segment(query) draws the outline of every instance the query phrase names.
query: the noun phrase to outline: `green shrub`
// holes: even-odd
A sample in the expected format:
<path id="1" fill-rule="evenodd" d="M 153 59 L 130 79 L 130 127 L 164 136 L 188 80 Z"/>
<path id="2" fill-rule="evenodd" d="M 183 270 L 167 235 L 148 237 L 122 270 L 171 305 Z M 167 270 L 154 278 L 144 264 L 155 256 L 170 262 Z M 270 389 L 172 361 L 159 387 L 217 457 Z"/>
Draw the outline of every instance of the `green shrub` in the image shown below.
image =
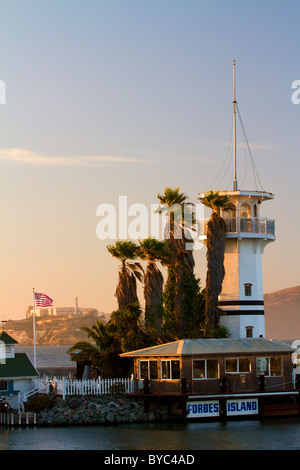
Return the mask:
<path id="1" fill-rule="evenodd" d="M 50 408 L 54 405 L 55 398 L 51 397 L 47 395 L 38 395 L 38 394 L 32 396 L 25 405 L 25 407 L 26 411 L 37 412 L 38 412 L 45 409 Z"/>
<path id="2" fill-rule="evenodd" d="M 117 382 L 113 384 L 112 384 L 110 388 L 110 394 L 113 395 L 120 395 L 125 394 L 126 390 L 125 389 L 124 383 L 123 385 L 121 382 Z"/>

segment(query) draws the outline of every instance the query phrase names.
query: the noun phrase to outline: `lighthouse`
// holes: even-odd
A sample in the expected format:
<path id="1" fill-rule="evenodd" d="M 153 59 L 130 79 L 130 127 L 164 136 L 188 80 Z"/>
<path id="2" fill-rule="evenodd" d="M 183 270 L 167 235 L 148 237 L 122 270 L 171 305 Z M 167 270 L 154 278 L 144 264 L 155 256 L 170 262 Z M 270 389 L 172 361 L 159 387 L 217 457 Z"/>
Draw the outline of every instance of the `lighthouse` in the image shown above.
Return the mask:
<path id="1" fill-rule="evenodd" d="M 233 142 L 234 158 L 233 189 L 228 191 L 219 191 L 219 196 L 228 196 L 228 202 L 220 213 L 226 224 L 227 229 L 225 243 L 224 264 L 225 274 L 219 299 L 220 317 L 220 325 L 226 327 L 229 331 L 231 338 L 240 338 L 265 337 L 264 299 L 263 293 L 262 258 L 266 245 L 275 240 L 275 221 L 261 216 L 261 205 L 273 199 L 274 195 L 263 190 L 245 190 L 239 189 L 237 176 L 236 139 L 236 114 L 237 104 L 235 96 L 235 61 L 233 67 Z M 206 223 L 204 219 L 200 224 L 201 229 L 200 238 L 205 244 L 206 236 Z M 204 198 L 204 194 L 197 194 L 200 200 Z"/>

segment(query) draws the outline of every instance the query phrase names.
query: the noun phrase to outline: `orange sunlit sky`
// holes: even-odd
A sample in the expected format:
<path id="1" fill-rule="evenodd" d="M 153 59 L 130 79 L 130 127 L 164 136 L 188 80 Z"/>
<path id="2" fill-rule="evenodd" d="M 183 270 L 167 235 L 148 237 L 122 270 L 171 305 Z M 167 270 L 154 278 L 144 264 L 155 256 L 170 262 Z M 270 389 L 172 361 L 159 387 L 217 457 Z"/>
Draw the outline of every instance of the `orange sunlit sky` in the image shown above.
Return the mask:
<path id="1" fill-rule="evenodd" d="M 264 189 L 275 194 L 274 200 L 262 203 L 261 215 L 276 219 L 276 241 L 267 247 L 263 256 L 264 293 L 299 285 L 299 234 L 300 230 L 299 140 L 300 104 L 292 100 L 294 81 L 300 81 L 299 30 L 300 4 L 298 0 L 223 1 L 217 0 L 87 0 L 2 0 L 0 10 L 1 138 L 0 143 L 1 193 L 1 265 L 0 319 L 24 319 L 26 307 L 32 303 L 32 290 L 45 293 L 54 299 L 54 306 L 72 306 L 77 295 L 80 307 L 93 307 L 108 313 L 116 308 L 115 292 L 119 264 L 105 249 L 114 239 L 100 240 L 95 233 L 99 218 L 96 213 L 99 205 L 110 204 L 118 210 L 119 196 L 127 196 L 128 205 L 141 204 L 150 209 L 166 186 L 180 187 L 192 203 L 197 203 L 197 194 L 210 189 L 232 189 L 233 168 L 228 151 L 232 133 L 232 61 L 236 59 L 236 83 L 237 101 L 261 183 Z M 241 130 L 238 124 L 238 180 L 240 189 L 257 189 Z M 206 271 L 205 247 L 195 253 L 196 271 L 204 288 Z"/>

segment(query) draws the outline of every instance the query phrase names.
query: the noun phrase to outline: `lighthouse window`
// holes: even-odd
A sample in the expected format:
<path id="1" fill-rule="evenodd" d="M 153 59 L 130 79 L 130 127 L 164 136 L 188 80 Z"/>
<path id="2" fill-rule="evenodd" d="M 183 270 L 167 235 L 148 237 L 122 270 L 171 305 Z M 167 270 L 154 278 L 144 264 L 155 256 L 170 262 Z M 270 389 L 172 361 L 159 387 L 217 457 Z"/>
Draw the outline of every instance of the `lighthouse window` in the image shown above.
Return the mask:
<path id="1" fill-rule="evenodd" d="M 245 292 L 245 296 L 252 296 L 252 284 L 245 284 L 244 286 Z"/>
<path id="2" fill-rule="evenodd" d="M 252 338 L 253 336 L 253 327 L 251 326 L 247 327 L 246 328 L 246 338 Z"/>
<path id="3" fill-rule="evenodd" d="M 240 216 L 244 218 L 250 218 L 251 216 L 251 210 L 250 206 L 246 203 L 245 203 L 241 205 L 240 210 Z"/>

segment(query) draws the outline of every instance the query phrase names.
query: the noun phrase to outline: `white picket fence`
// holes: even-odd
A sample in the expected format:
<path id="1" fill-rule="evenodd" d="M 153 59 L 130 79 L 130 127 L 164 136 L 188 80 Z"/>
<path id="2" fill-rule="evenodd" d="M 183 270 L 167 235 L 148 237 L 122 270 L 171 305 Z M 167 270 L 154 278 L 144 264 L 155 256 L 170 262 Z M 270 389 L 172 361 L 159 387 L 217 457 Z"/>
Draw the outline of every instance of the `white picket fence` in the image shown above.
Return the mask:
<path id="1" fill-rule="evenodd" d="M 122 393 L 131 394 L 135 392 L 135 381 L 134 376 L 130 378 L 116 379 L 101 379 L 79 380 L 70 380 L 63 378 L 62 380 L 58 380 L 54 379 L 53 382 L 54 387 L 58 395 L 60 395 L 64 398 L 71 395 L 79 395 L 83 396 L 88 395 L 100 395 L 115 394 Z"/>
<path id="2" fill-rule="evenodd" d="M 19 391 L 18 402 L 18 409 L 24 412 L 24 403 L 28 401 L 29 397 L 37 393 L 49 394 L 51 390 L 54 391 L 65 399 L 66 396 L 75 395 L 85 396 L 86 395 L 103 395 L 124 393 L 129 394 L 135 393 L 136 389 L 136 380 L 132 374 L 131 378 L 106 379 L 74 380 L 65 378 L 49 377 L 45 377 L 34 381 L 34 388 L 22 394 Z"/>

